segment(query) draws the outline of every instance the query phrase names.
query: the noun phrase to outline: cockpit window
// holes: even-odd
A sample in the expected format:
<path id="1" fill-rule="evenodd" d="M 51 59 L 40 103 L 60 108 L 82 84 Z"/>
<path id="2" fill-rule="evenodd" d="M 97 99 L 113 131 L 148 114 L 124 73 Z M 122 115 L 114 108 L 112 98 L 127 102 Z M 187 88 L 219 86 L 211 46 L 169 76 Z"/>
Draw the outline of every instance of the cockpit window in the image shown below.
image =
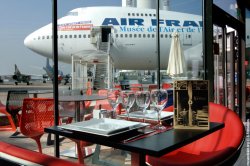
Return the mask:
<path id="1" fill-rule="evenodd" d="M 78 12 L 70 12 L 66 15 L 69 16 L 78 16 Z"/>

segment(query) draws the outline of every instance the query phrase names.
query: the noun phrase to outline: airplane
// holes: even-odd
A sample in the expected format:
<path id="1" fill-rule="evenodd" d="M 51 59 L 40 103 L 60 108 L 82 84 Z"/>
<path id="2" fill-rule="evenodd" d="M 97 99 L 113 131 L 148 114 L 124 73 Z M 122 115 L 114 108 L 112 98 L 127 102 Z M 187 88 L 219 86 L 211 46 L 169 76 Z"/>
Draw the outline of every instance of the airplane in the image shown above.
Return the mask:
<path id="1" fill-rule="evenodd" d="M 73 9 L 65 16 L 58 20 L 58 59 L 63 62 L 71 63 L 72 55 L 77 55 L 84 58 L 87 54 L 93 55 L 93 61 L 95 60 L 94 53 L 96 52 L 99 42 L 104 43 L 108 41 L 109 35 L 111 35 L 110 55 L 114 62 L 114 66 L 116 69 L 139 70 L 154 70 L 157 68 L 156 47 L 156 9 L 148 9 L 128 7 L 115 7 L 88 7 Z M 167 69 L 168 59 L 172 36 L 172 32 L 178 32 L 181 40 L 182 46 L 187 64 L 188 70 L 192 70 L 191 68 L 194 63 L 199 63 L 199 69 L 202 70 L 203 61 L 202 60 L 202 17 L 199 15 L 170 11 L 161 10 L 159 23 L 160 25 L 160 41 L 161 55 L 160 68 L 165 70 Z M 51 42 L 52 38 L 52 24 L 48 24 L 32 33 L 25 38 L 24 43 L 25 46 L 35 52 L 43 56 L 52 58 L 52 46 Z M 249 28 L 247 31 L 247 45 L 249 48 Z M 248 18 L 246 22 L 250 22 Z"/>
<path id="2" fill-rule="evenodd" d="M 42 68 L 46 71 L 48 77 L 53 81 L 54 77 L 54 70 L 52 66 L 51 66 L 49 62 L 49 58 L 47 58 L 46 61 L 46 66 Z M 62 80 L 65 80 L 64 85 L 65 85 L 70 82 L 68 81 L 72 78 L 71 77 L 69 74 L 65 75 L 63 75 L 63 72 L 59 70 L 58 73 L 59 73 L 58 77 L 58 81 L 60 84 Z M 44 81 L 42 82 L 46 83 L 46 80 L 44 79 Z M 44 78 L 47 78 L 46 77 L 44 74 Z"/>
<path id="3" fill-rule="evenodd" d="M 30 85 L 31 75 L 23 74 L 21 73 L 16 64 L 15 63 L 15 68 L 14 75 L 12 77 L 15 81 L 15 85 L 19 85 L 17 84 L 23 82 L 26 83 L 28 85 Z"/>

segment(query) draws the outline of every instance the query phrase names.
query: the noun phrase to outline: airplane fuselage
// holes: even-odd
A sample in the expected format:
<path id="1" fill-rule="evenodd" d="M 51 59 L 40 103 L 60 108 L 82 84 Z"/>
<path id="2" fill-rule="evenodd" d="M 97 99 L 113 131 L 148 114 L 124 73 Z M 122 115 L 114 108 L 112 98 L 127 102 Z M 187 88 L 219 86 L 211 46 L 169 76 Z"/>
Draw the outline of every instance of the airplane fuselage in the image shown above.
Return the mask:
<path id="1" fill-rule="evenodd" d="M 94 27 L 110 27 L 112 44 L 110 48 L 110 54 L 114 61 L 115 68 L 120 69 L 132 69 L 136 70 L 143 69 L 143 70 L 156 69 L 157 65 L 157 47 L 156 49 L 157 31 L 156 10 L 152 9 L 144 9 L 121 7 L 88 7 L 86 8 L 78 8 L 70 11 L 68 15 L 58 20 L 58 46 L 59 60 L 64 62 L 71 63 L 71 56 L 74 55 L 80 56 L 89 52 L 96 50 L 96 45 L 91 41 L 93 40 L 92 31 Z M 160 53 L 161 57 L 160 61 L 162 69 L 166 69 L 168 63 L 168 59 L 172 36 L 172 32 L 179 32 L 182 48 L 184 51 L 192 47 L 196 48 L 195 53 L 197 55 L 186 55 L 185 58 L 190 63 L 199 61 L 202 65 L 202 17 L 198 15 L 169 11 L 160 11 L 159 29 L 160 47 Z M 24 42 L 27 47 L 41 55 L 47 57 L 52 58 L 52 46 L 51 42 L 52 38 L 52 24 L 48 24 L 28 36 Z"/>

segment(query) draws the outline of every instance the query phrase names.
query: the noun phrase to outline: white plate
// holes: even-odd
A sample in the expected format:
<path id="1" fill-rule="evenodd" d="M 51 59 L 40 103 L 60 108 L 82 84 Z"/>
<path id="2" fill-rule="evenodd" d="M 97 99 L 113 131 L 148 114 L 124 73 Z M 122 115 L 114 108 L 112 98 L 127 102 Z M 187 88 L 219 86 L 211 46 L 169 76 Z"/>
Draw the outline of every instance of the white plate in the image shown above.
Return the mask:
<path id="1" fill-rule="evenodd" d="M 158 119 L 158 115 L 156 111 L 152 110 L 147 110 L 145 114 L 145 119 L 153 120 L 157 120 Z M 172 118 L 174 114 L 175 113 L 171 112 L 162 111 L 161 114 L 161 120 L 168 119 Z M 128 115 L 132 118 L 140 118 L 138 119 L 144 118 L 143 113 L 142 111 L 134 111 L 136 112 L 132 112 Z M 119 116 L 123 117 L 127 117 L 127 114 L 122 114 Z"/>
<path id="2" fill-rule="evenodd" d="M 104 136 L 110 136 L 118 134 L 132 130 L 145 127 L 151 124 L 145 123 L 135 122 L 123 120 L 113 119 L 106 118 L 98 119 L 94 119 L 93 117 L 93 119 L 86 121 L 78 122 L 60 126 L 59 127 L 70 130 L 80 131 Z"/>

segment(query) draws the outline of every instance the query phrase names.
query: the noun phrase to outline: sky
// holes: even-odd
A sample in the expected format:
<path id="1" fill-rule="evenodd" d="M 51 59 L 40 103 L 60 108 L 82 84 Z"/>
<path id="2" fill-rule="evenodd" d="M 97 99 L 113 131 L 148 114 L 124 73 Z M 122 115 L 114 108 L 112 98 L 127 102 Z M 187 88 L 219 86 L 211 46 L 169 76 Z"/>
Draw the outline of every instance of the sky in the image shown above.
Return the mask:
<path id="1" fill-rule="evenodd" d="M 44 74 L 45 72 L 42 68 L 46 62 L 46 58 L 39 55 L 31 51 L 24 46 L 23 42 L 26 36 L 42 26 L 46 25 L 52 21 L 52 4 L 51 0 L 1 0 L 0 11 L 0 21 L 1 19 L 0 28 L 0 75 L 7 74 L 14 74 L 14 64 L 16 64 L 22 73 L 31 74 Z M 58 0 L 58 18 L 59 18 L 65 15 L 71 10 L 75 8 L 89 6 L 106 5 L 121 6 L 121 0 Z M 58 68 L 66 74 L 71 71 L 70 65 L 60 63 Z M 52 62 L 50 59 L 50 65 Z"/>
<path id="2" fill-rule="evenodd" d="M 1 0 L 0 11 L 0 37 L 0 75 L 9 75 L 14 73 L 14 64 L 17 64 L 21 72 L 25 74 L 43 74 L 46 72 L 42 69 L 46 62 L 46 58 L 39 55 L 31 51 L 24 46 L 23 42 L 26 36 L 36 30 L 52 21 L 52 0 Z M 59 18 L 65 15 L 71 10 L 75 8 L 81 7 L 94 6 L 121 6 L 122 0 L 58 0 L 58 18 Z M 190 0 L 186 1 L 180 0 L 170 0 L 170 6 L 171 10 L 184 12 L 196 14 L 201 14 L 201 4 L 202 0 Z M 71 68 L 69 64 L 59 63 L 59 70 L 61 70 L 66 74 L 71 73 Z M 228 2 L 235 0 L 226 0 Z M 219 2 L 224 0 L 216 0 Z M 50 59 L 50 65 L 52 62 Z"/>

